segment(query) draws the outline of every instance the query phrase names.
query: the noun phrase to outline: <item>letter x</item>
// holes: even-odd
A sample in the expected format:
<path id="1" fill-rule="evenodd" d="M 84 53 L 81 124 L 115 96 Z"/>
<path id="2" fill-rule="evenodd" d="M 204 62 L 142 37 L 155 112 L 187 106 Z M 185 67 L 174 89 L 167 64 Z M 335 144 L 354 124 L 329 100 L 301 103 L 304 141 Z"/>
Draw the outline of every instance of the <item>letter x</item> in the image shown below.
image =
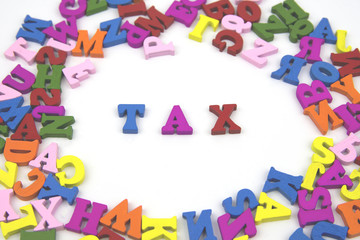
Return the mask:
<path id="1" fill-rule="evenodd" d="M 241 128 L 233 122 L 230 118 L 231 113 L 236 110 L 237 106 L 236 104 L 225 104 L 222 106 L 222 110 L 220 110 L 220 106 L 218 105 L 210 105 L 209 110 L 217 116 L 218 116 L 218 119 L 215 125 L 211 131 L 211 135 L 216 135 L 225 134 L 226 132 L 225 126 L 229 127 L 229 133 L 232 134 L 240 133 L 241 132 Z"/>
<path id="2" fill-rule="evenodd" d="M 47 209 L 46 204 L 46 200 L 42 199 L 34 201 L 31 202 L 32 206 L 35 208 L 42 218 L 42 219 L 34 230 L 37 231 L 44 231 L 48 229 L 57 229 L 59 230 L 63 228 L 63 224 L 56 219 L 53 215 L 62 202 L 62 198 L 60 196 L 56 196 L 56 197 L 49 198 L 50 203 Z"/>

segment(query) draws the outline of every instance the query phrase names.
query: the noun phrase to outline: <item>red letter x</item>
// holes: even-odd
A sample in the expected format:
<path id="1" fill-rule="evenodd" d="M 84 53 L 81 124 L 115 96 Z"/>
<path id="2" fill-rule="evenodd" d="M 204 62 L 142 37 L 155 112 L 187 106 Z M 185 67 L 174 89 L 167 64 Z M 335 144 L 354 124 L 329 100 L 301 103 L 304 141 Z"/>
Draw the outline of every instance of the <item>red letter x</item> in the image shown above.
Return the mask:
<path id="1" fill-rule="evenodd" d="M 220 106 L 218 105 L 210 105 L 209 110 L 217 116 L 218 116 L 218 119 L 215 125 L 211 131 L 211 134 L 214 135 L 225 134 L 226 132 L 225 126 L 229 126 L 229 133 L 232 134 L 239 133 L 241 132 L 241 128 L 233 122 L 230 118 L 231 113 L 235 110 L 236 110 L 237 106 L 236 104 L 224 104 L 222 107 L 222 111 L 220 110 Z"/>

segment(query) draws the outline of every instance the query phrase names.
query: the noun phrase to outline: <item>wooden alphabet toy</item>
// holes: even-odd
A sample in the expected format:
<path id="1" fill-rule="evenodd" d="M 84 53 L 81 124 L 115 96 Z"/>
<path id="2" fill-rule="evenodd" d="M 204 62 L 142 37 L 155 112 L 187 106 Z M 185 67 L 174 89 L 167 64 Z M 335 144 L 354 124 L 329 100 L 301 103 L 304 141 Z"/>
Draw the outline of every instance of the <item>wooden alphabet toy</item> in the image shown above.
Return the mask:
<path id="1" fill-rule="evenodd" d="M 174 56 L 178 50 L 176 42 L 163 41 L 159 36 L 174 24 L 185 25 L 188 30 L 188 39 L 202 43 L 204 31 L 213 30 L 214 38 L 208 42 L 220 51 L 242 59 L 259 68 L 264 68 L 268 62 L 268 58 L 278 52 L 279 48 L 271 43 L 278 33 L 287 33 L 286 38 L 297 46 L 293 55 L 287 54 L 282 57 L 278 68 L 269 74 L 273 78 L 293 85 L 300 112 L 309 117 L 322 135 L 339 128 L 348 136 L 339 142 L 324 136 L 316 137 L 311 144 L 312 156 L 303 176 L 286 173 L 271 166 L 261 191 L 257 193 L 245 188 L 238 191 L 235 199 L 228 197 L 222 201 L 223 213 L 215 219 L 212 209 L 182 212 L 182 217 L 190 240 L 206 239 L 243 240 L 254 238 L 264 223 L 287 220 L 294 216 L 300 227 L 291 232 L 289 239 L 309 240 L 308 233 L 312 240 L 319 240 L 327 237 L 337 239 L 355 238 L 360 236 L 360 197 L 359 140 L 357 133 L 360 129 L 360 94 L 356 88 L 356 77 L 360 76 L 360 50 L 347 45 L 347 31 L 339 29 L 334 32 L 331 26 L 333 20 L 323 17 L 315 27 L 309 19 L 309 14 L 294 0 L 284 0 L 271 7 L 271 14 L 266 22 L 261 22 L 263 11 L 260 0 L 213 0 L 188 0 L 172 1 L 163 12 L 141 0 L 59 0 L 58 13 L 63 19 L 55 24 L 50 20 L 44 20 L 26 15 L 12 43 L 4 53 L 4 59 L 20 62 L 3 79 L 0 89 L 0 150 L 5 160 L 4 169 L 0 169 L 0 185 L 5 189 L 0 189 L 0 229 L 5 240 L 16 234 L 23 240 L 55 240 L 58 231 L 68 231 L 86 235 L 79 235 L 79 239 L 88 240 L 108 239 L 113 240 L 123 240 L 127 237 L 138 240 L 177 239 L 180 227 L 178 216 L 150 218 L 142 205 L 132 206 L 126 198 L 109 210 L 108 205 L 83 198 L 80 189 L 86 177 L 86 162 L 73 155 L 60 156 L 58 143 L 48 138 L 73 139 L 75 117 L 69 116 L 62 105 L 62 80 L 64 76 L 71 89 L 87 85 L 86 79 L 95 77 L 98 62 L 94 58 L 104 58 L 109 48 L 129 46 L 133 51 L 142 48 L 146 61 L 156 57 Z M 208 131 L 212 135 L 239 134 L 243 128 L 236 124 L 237 118 L 233 114 L 238 104 L 209 105 L 210 116 L 216 116 L 213 127 Z M 174 104 L 166 121 L 161 128 L 161 135 L 193 135 L 195 131 L 189 123 L 194 122 L 191 113 Z M 127 117 L 121 131 L 125 134 L 141 134 L 142 126 L 138 127 L 136 117 L 145 118 L 145 104 L 119 103 L 116 108 L 119 118 Z M 80 23 L 81 18 L 113 9 L 118 16 L 102 21 L 93 30 Z M 72 206 L 74 210 L 67 223 L 60 221 L 56 213 L 60 208 Z M 344 96 L 349 102 L 333 107 L 336 102 L 334 92 Z M 299 74 L 305 69 L 309 70 L 310 84 L 305 83 Z M 72 66 L 71 57 L 91 57 Z M 345 202 L 338 204 L 331 198 L 334 190 Z M 257 36 L 248 49 L 247 39 L 251 31 Z M 14 206 L 14 199 L 26 202 L 18 210 Z M 28 167 L 27 181 L 18 174 Z M 273 198 L 272 194 L 284 197 L 286 204 Z M 35 63 L 36 74 L 24 67 L 25 62 L 29 68 Z M 327 46 L 333 46 L 333 53 L 325 55 Z M 336 222 L 336 213 L 341 217 L 342 222 Z M 346 169 L 355 166 L 350 175 Z M 36 52 L 33 44 L 41 45 Z M 295 214 L 289 207 L 298 208 Z M 304 234 L 304 227 L 312 229 Z"/>

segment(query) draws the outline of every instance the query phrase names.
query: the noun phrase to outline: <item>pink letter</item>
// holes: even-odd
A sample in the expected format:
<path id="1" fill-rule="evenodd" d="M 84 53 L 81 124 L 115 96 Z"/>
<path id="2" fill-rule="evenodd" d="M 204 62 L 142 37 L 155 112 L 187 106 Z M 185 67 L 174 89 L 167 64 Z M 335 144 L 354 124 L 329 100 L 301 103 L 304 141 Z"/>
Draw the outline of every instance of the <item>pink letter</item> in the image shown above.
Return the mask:
<path id="1" fill-rule="evenodd" d="M 338 160 L 340 160 L 341 164 L 348 165 L 354 162 L 357 156 L 357 150 L 356 152 L 355 146 L 359 146 L 360 144 L 360 140 L 355 134 L 351 133 L 350 134 L 346 139 L 345 139 L 339 143 L 334 146 L 329 148 L 336 156 Z"/>
<path id="2" fill-rule="evenodd" d="M 22 96 L 22 94 L 21 93 L 17 91 L 12 88 L 2 84 L 0 84 L 0 101 L 8 100 L 16 98 Z"/>
<path id="3" fill-rule="evenodd" d="M 14 195 L 13 190 L 14 189 L 3 189 L 5 190 L 0 190 L 0 222 L 8 221 L 12 221 L 20 218 L 20 216 L 15 213 L 17 212 L 15 212 L 10 204 L 10 198 Z M 5 215 L 7 215 L 6 219 L 5 216 Z"/>
<path id="4" fill-rule="evenodd" d="M 78 65 L 71 67 L 67 67 L 62 70 L 64 75 L 68 82 L 72 89 L 80 86 L 80 81 L 82 81 L 88 78 L 89 78 L 89 74 L 94 74 L 96 71 L 94 64 L 88 59 L 87 59 L 82 63 Z"/>
<path id="5" fill-rule="evenodd" d="M 30 202 L 36 210 L 40 215 L 42 218 L 40 222 L 38 223 L 37 227 L 34 228 L 34 231 L 45 231 L 47 227 L 47 229 L 55 229 L 59 230 L 63 229 L 63 224 L 56 219 L 53 215 L 57 208 L 61 205 L 62 201 L 62 200 L 61 196 L 59 196 L 55 197 L 49 198 L 50 203 L 47 209 L 45 206 L 46 202 L 47 201 L 43 199 Z"/>
<path id="6" fill-rule="evenodd" d="M 46 46 L 49 46 L 54 48 L 60 50 L 64 51 L 68 53 L 72 51 L 75 47 L 76 45 L 76 41 L 72 40 L 70 40 L 69 39 L 68 44 L 65 44 L 55 40 L 52 38 L 51 37 L 48 41 Z"/>
<path id="7" fill-rule="evenodd" d="M 149 36 L 151 37 L 147 37 L 144 42 L 144 47 L 145 59 L 149 59 L 149 58 L 167 55 L 171 55 L 173 56 L 175 52 L 174 49 L 172 42 L 166 45 L 167 44 L 163 44 L 159 38 L 154 36 Z"/>
<path id="8" fill-rule="evenodd" d="M 259 38 L 255 40 L 254 44 L 255 48 L 253 49 L 244 51 L 240 53 L 240 57 L 241 57 L 252 64 L 259 68 L 266 66 L 267 62 L 267 56 L 275 54 L 278 52 L 278 48 L 260 38 Z"/>
<path id="9" fill-rule="evenodd" d="M 24 38 L 20 37 L 12 44 L 10 48 L 6 50 L 4 54 L 6 58 L 7 58 L 12 61 L 13 61 L 17 58 L 15 57 L 18 56 L 24 59 L 28 64 L 28 65 L 32 65 L 34 63 L 37 52 L 27 50 L 27 42 Z"/>
<path id="10" fill-rule="evenodd" d="M 33 160 L 29 162 L 29 166 L 33 168 L 38 168 L 46 173 L 57 173 L 58 171 L 56 164 L 57 159 L 58 155 L 58 144 L 54 142 L 53 142 Z"/>
<path id="11" fill-rule="evenodd" d="M 252 25 L 252 23 L 250 22 L 245 23 L 243 19 L 241 17 L 234 15 L 225 15 L 221 21 L 222 27 L 229 30 L 233 30 L 240 34 L 250 32 Z"/>

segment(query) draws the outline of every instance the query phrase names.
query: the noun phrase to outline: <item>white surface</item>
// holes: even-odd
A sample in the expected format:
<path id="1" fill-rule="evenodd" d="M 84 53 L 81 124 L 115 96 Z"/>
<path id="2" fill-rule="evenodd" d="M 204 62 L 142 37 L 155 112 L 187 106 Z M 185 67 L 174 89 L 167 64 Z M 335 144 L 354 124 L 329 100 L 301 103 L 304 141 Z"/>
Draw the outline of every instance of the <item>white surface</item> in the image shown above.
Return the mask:
<path id="1" fill-rule="evenodd" d="M 188 239 L 187 226 L 181 212 L 194 211 L 198 213 L 205 209 L 213 209 L 212 219 L 216 236 L 221 239 L 216 219 L 223 214 L 222 201 L 229 196 L 235 198 L 239 189 L 248 188 L 259 196 L 271 166 L 288 174 L 304 176 L 311 161 L 311 143 L 320 133 L 310 119 L 304 115 L 295 95 L 296 87 L 271 78 L 270 73 L 279 68 L 280 59 L 287 54 L 293 55 L 299 52 L 299 46 L 288 40 L 289 33 L 276 34 L 273 44 L 279 47 L 279 53 L 269 57 L 269 63 L 264 69 L 259 69 L 240 58 L 219 52 L 211 43 L 216 34 L 209 29 L 204 32 L 202 44 L 187 38 L 197 21 L 189 29 L 177 21 L 160 36 L 161 40 L 166 43 L 172 41 L 175 47 L 175 56 L 166 56 L 145 60 L 142 48 L 133 50 L 126 44 L 104 49 L 105 59 L 91 59 L 96 67 L 97 73 L 81 83 L 81 88 L 71 89 L 64 78 L 62 85 L 62 104 L 66 109 L 66 114 L 75 117 L 73 140 L 59 139 L 45 139 L 40 147 L 39 153 L 52 141 L 58 142 L 60 147 L 59 157 L 66 155 L 75 155 L 84 162 L 86 169 L 86 179 L 80 187 L 79 197 L 105 204 L 111 209 L 127 197 L 130 210 L 142 204 L 144 215 L 153 218 L 167 218 L 178 216 L 178 239 Z M 58 10 L 59 1 L 31 0 L 0 1 L 0 16 L 2 35 L 0 50 L 2 54 L 15 40 L 15 36 L 26 15 L 45 20 L 51 20 L 55 24 L 63 20 Z M 360 34 L 358 29 L 360 1 L 312 0 L 297 1 L 301 7 L 310 14 L 309 20 L 316 26 L 322 17 L 328 17 L 334 32 L 339 29 L 348 31 L 347 43 L 355 48 L 360 40 Z M 290 220 L 257 225 L 257 234 L 253 239 L 287 239 L 299 226 L 297 220 L 297 206 L 292 206 L 279 192 L 273 192 L 268 195 L 293 210 Z M 232 119 L 243 128 L 241 134 L 217 136 L 209 134 L 218 117 L 208 111 L 209 105 L 218 105 L 236 103 L 239 108 L 232 115 Z M 165 124 L 173 105 L 180 105 L 189 123 L 195 129 L 192 136 L 161 136 L 161 127 Z M 127 135 L 122 133 L 123 119 L 118 117 L 117 106 L 121 103 L 133 103 L 146 104 L 145 118 L 137 118 L 139 135 Z M 101 22 L 118 17 L 117 11 L 110 8 L 104 12 L 78 20 L 78 30 L 89 30 L 89 36 L 93 35 Z M 36 65 L 28 66 L 21 58 L 12 63 L 1 54 L 1 78 L 5 77 L 19 63 L 36 75 Z M 65 224 L 69 221 L 74 207 L 64 203 L 55 215 Z M 264 0 L 260 5 L 262 9 L 261 22 L 266 22 L 272 6 L 282 1 L 276 0 Z M 329 130 L 328 136 L 337 143 L 346 137 L 346 130 L 342 127 L 334 131 Z M 172 1 L 161 1 L 147 0 L 146 5 L 155 7 L 162 12 L 166 11 Z M 243 35 L 244 50 L 253 48 L 253 43 L 257 36 L 252 32 Z M 325 44 L 320 55 L 324 61 L 330 62 L 330 53 L 335 51 L 335 45 Z M 79 239 L 84 235 L 61 231 L 56 234 L 58 240 Z M 347 102 L 346 97 L 333 92 L 334 102 L 330 105 L 334 108 Z M 300 74 L 301 82 L 311 83 L 308 64 Z M 69 56 L 65 66 L 73 66 L 84 61 L 85 57 L 80 58 Z M 342 201 L 337 190 L 332 190 L 333 208 Z M 18 176 L 24 180 L 29 167 L 21 167 Z M 15 210 L 28 203 L 14 200 Z M 29 49 L 38 50 L 41 45 L 29 42 Z M 336 224 L 344 225 L 336 212 L 335 212 Z M 346 168 L 350 172 L 357 166 L 351 166 Z M 312 227 L 306 227 L 304 232 L 309 233 Z M 8 239 L 18 239 L 20 235 L 15 235 Z M 137 17 L 131 17 L 128 21 L 133 22 Z M 356 77 L 354 81 L 358 89 L 359 85 Z M 29 95 L 25 95 L 26 101 L 29 104 Z M 0 167 L 4 168 L 2 156 Z"/>

